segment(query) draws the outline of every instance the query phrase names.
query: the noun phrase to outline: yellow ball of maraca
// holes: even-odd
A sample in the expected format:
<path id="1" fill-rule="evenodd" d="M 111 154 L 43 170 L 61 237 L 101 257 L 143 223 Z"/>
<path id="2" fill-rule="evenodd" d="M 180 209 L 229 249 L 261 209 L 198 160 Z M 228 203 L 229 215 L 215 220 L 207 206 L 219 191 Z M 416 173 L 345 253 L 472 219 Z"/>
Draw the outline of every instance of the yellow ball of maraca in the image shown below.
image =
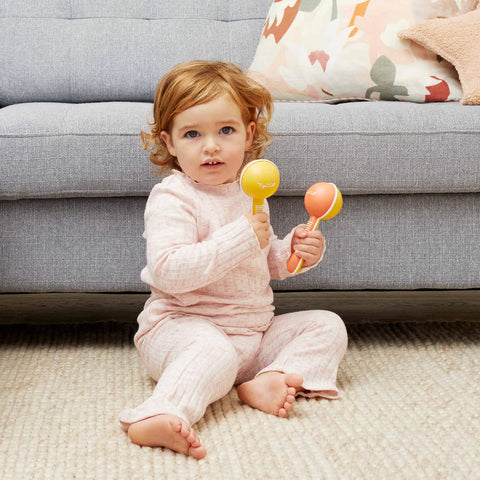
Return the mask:
<path id="1" fill-rule="evenodd" d="M 247 195 L 253 198 L 253 206 L 252 210 L 254 214 L 262 211 L 263 203 L 264 199 L 273 195 L 279 187 L 280 177 L 278 169 L 274 163 L 265 159 L 260 159 L 248 163 L 243 169 L 240 178 L 240 183 L 243 190 Z"/>

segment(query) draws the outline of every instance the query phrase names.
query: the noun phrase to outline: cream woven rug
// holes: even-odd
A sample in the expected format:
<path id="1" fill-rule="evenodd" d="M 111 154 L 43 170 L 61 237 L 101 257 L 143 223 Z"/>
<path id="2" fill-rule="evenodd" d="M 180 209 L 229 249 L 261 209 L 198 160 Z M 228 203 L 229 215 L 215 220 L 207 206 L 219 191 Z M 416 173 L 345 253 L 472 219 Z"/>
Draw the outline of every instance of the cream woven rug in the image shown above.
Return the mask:
<path id="1" fill-rule="evenodd" d="M 474 323 L 384 325 L 349 325 L 350 344 L 339 373 L 339 385 L 343 392 L 341 400 L 299 399 L 289 420 L 267 415 L 240 404 L 234 388 L 228 396 L 209 407 L 205 416 L 195 427 L 208 452 L 206 459 L 199 461 L 160 449 L 141 448 L 132 444 L 116 422 L 117 412 L 143 400 L 154 386 L 140 365 L 131 340 L 135 326 L 122 324 L 108 324 L 30 327 L 0 326 L 0 478 L 5 480 L 42 479 L 183 479 L 393 479 L 480 479 L 480 325 Z"/>

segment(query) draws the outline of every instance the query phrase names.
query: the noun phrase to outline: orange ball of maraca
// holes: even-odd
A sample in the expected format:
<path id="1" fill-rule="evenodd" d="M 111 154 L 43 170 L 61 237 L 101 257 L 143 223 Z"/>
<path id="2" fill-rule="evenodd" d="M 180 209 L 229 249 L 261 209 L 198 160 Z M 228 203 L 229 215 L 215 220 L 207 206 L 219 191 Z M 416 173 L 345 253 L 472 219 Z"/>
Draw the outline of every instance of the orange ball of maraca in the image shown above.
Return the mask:
<path id="1" fill-rule="evenodd" d="M 341 209 L 343 204 L 343 198 L 338 188 L 333 183 L 321 182 L 313 185 L 306 192 L 304 199 L 305 208 L 310 215 L 320 220 L 330 219 L 337 215 Z"/>
<path id="2" fill-rule="evenodd" d="M 321 220 L 331 219 L 337 215 L 341 209 L 343 204 L 343 198 L 338 188 L 333 183 L 321 182 L 313 185 L 307 190 L 304 199 L 305 208 L 310 215 L 306 228 L 307 231 L 312 231 L 317 229 Z M 298 273 L 301 269 L 303 265 L 303 260 L 293 252 L 287 263 L 287 268 L 290 273 Z"/>

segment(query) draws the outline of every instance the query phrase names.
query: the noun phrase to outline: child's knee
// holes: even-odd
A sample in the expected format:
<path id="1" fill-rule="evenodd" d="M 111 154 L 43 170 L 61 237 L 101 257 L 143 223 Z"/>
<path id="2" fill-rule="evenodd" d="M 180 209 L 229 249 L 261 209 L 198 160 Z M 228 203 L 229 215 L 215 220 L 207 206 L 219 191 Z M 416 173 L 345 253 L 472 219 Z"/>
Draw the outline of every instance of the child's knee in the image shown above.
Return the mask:
<path id="1" fill-rule="evenodd" d="M 348 335 L 346 327 L 344 322 L 340 316 L 333 312 L 329 312 L 330 314 L 331 321 L 334 326 L 333 328 L 335 329 L 337 338 L 339 339 L 339 343 L 342 343 L 346 349 L 348 341 Z"/>
<path id="2" fill-rule="evenodd" d="M 342 319 L 339 315 L 333 312 L 324 310 L 317 310 L 313 316 L 312 314 L 312 320 L 317 327 L 321 325 L 324 329 L 326 328 L 330 334 L 333 340 L 337 345 L 341 345 L 345 350 L 348 343 L 348 337 L 347 330 L 345 324 Z"/>

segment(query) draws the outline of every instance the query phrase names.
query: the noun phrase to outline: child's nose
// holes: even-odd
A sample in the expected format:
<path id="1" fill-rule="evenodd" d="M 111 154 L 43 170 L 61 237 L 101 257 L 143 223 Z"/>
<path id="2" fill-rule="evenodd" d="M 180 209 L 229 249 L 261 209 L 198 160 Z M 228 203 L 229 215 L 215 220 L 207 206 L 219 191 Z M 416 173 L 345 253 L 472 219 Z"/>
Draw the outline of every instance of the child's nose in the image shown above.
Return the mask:
<path id="1" fill-rule="evenodd" d="M 206 153 L 210 153 L 218 151 L 220 148 L 216 139 L 210 136 L 205 138 L 204 151 Z"/>

